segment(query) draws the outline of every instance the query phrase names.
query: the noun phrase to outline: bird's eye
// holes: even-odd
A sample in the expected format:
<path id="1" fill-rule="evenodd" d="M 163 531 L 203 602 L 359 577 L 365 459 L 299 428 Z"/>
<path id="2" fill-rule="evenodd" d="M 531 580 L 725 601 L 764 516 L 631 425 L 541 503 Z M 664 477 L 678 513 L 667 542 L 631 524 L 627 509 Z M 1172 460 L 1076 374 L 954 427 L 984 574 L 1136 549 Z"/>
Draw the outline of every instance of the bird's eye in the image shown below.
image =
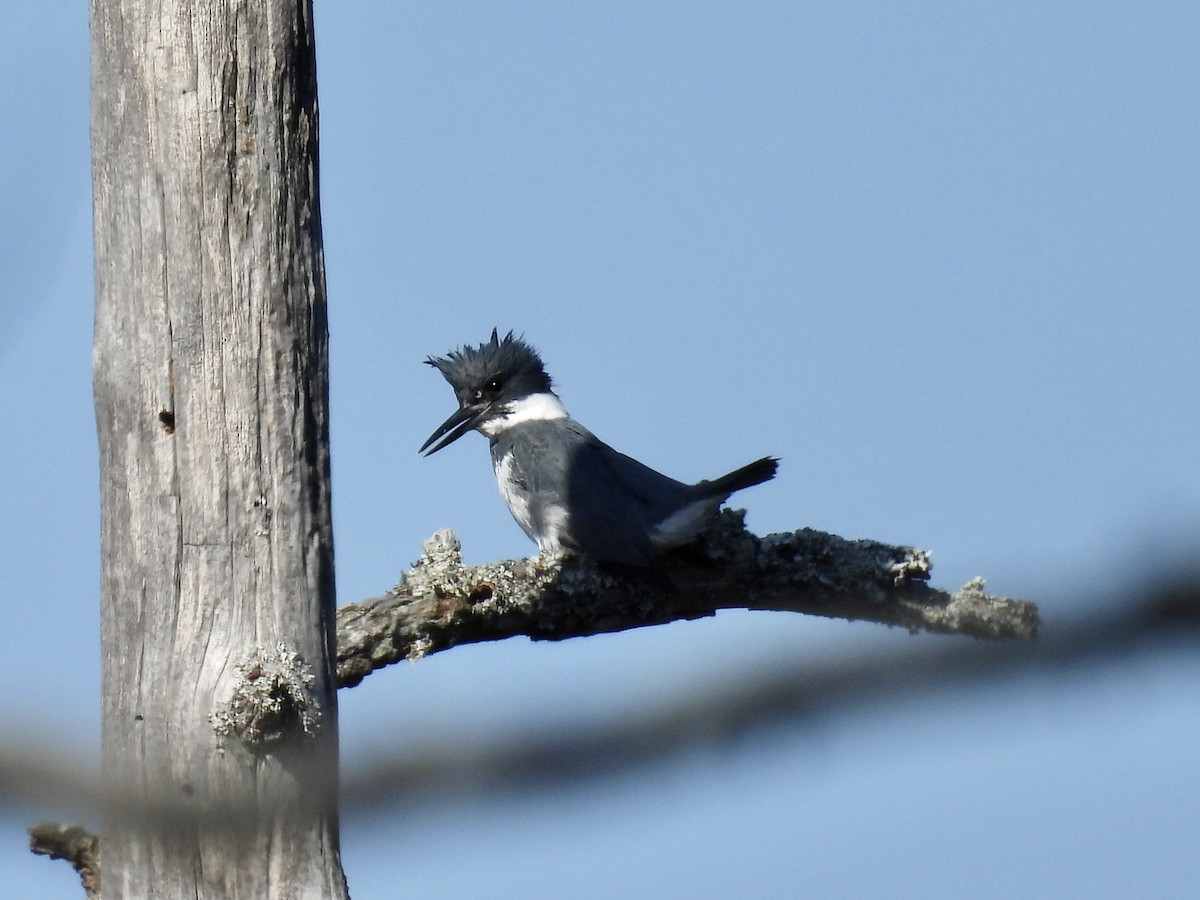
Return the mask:
<path id="1" fill-rule="evenodd" d="M 485 390 L 490 393 L 498 393 L 501 389 L 502 386 L 500 380 L 493 378 L 488 381 L 485 385 Z"/>

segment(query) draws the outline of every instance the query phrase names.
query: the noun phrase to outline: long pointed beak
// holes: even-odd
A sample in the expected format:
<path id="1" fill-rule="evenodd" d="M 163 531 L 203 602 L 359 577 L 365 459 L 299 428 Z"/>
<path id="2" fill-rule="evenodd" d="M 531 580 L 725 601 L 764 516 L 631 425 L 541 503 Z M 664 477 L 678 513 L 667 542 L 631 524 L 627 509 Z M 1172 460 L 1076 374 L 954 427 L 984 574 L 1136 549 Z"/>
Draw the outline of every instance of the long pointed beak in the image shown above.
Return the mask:
<path id="1" fill-rule="evenodd" d="M 430 435 L 418 451 L 428 456 L 447 446 L 472 429 L 484 418 L 488 411 L 488 404 L 461 407 Z M 439 442 L 430 448 L 435 441 Z"/>

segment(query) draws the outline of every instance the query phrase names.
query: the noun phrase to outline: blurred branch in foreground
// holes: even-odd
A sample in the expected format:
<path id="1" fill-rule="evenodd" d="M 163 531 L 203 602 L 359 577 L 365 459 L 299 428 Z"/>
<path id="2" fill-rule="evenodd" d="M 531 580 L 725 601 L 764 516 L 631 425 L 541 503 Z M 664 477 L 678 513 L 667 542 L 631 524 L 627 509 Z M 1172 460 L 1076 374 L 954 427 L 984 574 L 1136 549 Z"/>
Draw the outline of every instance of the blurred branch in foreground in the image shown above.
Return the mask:
<path id="1" fill-rule="evenodd" d="M 1032 638 L 1039 624 L 1037 606 L 1030 602 L 987 595 L 978 579 L 949 594 L 926 584 L 932 567 L 927 551 L 866 540 L 853 541 L 810 529 L 760 538 L 744 529 L 742 511 L 726 510 L 691 552 L 667 556 L 651 571 L 604 569 L 584 559 L 506 561 L 478 566 L 464 566 L 454 533 L 443 529 L 424 542 L 422 557 L 397 586 L 383 596 L 339 608 L 337 615 L 337 661 L 339 686 L 351 687 L 377 669 L 404 659 L 411 660 L 461 644 L 525 635 L 536 640 L 558 640 L 714 615 L 718 610 L 735 608 L 787 611 L 900 626 L 907 629 L 991 639 Z"/>
<path id="2" fill-rule="evenodd" d="M 460 742 L 354 772 L 342 780 L 343 809 L 354 810 L 436 803 L 453 794 L 550 790 L 561 785 L 655 764 L 685 749 L 737 741 L 751 731 L 820 716 L 853 714 L 889 698 L 907 699 L 951 685 L 976 688 L 1034 672 L 1059 672 L 1126 661 L 1137 655 L 1160 651 L 1193 652 L 1200 648 L 1200 583 L 1165 590 L 1148 602 L 1128 606 L 1098 617 L 1063 624 L 1031 644 L 949 644 L 817 667 L 800 663 L 775 669 L 771 674 L 637 715 L 536 739 L 523 734 L 505 746 L 490 745 L 474 753 Z"/>
<path id="3" fill-rule="evenodd" d="M 581 730 L 535 737 L 525 735 L 472 752 L 459 740 L 348 773 L 342 783 L 342 812 L 358 813 L 438 803 L 455 796 L 524 789 L 530 792 L 655 764 L 686 748 L 731 742 L 754 730 L 822 715 L 847 715 L 888 698 L 906 698 L 947 685 L 982 686 L 1023 674 L 1105 665 L 1162 649 L 1193 653 L 1200 645 L 1200 583 L 1161 590 L 1151 600 L 1060 626 L 1031 644 L 945 644 L 933 652 L 923 648 L 818 667 L 799 663 L 774 670 L 769 676 L 698 695 L 692 699 Z M 47 748 L 10 745 L 0 751 L 0 804 L 49 803 L 94 814 L 101 796 L 94 780 Z M 232 807 L 210 807 L 202 812 L 165 801 L 154 809 L 129 810 L 168 823 L 178 818 L 221 817 L 234 828 L 246 812 Z"/>

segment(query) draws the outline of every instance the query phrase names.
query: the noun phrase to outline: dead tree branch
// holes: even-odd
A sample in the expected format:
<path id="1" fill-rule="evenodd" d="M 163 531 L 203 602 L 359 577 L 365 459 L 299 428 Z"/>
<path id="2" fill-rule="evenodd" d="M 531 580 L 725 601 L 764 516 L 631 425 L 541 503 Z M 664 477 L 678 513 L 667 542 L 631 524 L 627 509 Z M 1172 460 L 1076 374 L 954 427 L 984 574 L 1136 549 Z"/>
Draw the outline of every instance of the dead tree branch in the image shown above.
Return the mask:
<path id="1" fill-rule="evenodd" d="M 337 610 L 337 671 L 339 687 L 354 686 L 373 671 L 405 658 L 411 660 L 461 644 L 525 635 L 536 640 L 557 640 L 714 615 L 718 610 L 737 608 L 799 612 L 826 617 L 875 622 L 907 629 L 991 639 L 1032 638 L 1040 621 L 1034 603 L 988 595 L 978 578 L 951 594 L 928 586 L 931 562 L 926 551 L 865 540 L 853 541 L 809 529 L 761 538 L 745 531 L 741 512 L 726 510 L 691 553 L 668 557 L 650 573 L 600 567 L 582 558 L 534 559 L 464 566 L 458 541 L 450 530 L 439 531 L 424 543 L 422 557 L 390 592 Z"/>
<path id="2" fill-rule="evenodd" d="M 100 860 L 99 837 L 80 825 L 66 825 L 54 822 L 39 822 L 29 828 L 31 851 L 36 854 L 45 855 L 53 859 L 64 859 L 69 861 L 79 875 L 88 900 L 97 900 L 100 896 Z"/>

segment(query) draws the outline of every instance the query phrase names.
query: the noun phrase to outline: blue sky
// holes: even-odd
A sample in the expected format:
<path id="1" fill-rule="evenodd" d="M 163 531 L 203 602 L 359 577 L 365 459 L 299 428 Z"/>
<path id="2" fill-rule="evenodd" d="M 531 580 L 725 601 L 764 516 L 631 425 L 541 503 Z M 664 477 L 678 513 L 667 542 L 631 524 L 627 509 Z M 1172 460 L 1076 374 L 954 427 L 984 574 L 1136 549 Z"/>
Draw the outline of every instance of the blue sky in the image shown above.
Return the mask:
<path id="1" fill-rule="evenodd" d="M 471 435 L 428 460 L 415 450 L 453 406 L 449 388 L 421 359 L 512 327 L 540 349 L 570 411 L 610 443 L 681 479 L 708 478 L 769 452 L 784 460 L 777 480 L 741 496 L 759 533 L 807 527 L 931 548 L 941 587 L 983 574 L 996 592 L 1038 600 L 1050 629 L 1126 596 L 1160 571 L 1193 565 L 1200 538 L 1200 45 L 1200 9 L 1181 3 L 853 3 L 317 4 L 322 196 L 331 314 L 335 530 L 340 601 L 375 595 L 393 583 L 436 527 L 455 527 L 470 561 L 525 555 L 532 549 L 498 498 L 483 439 Z M 544 796 L 508 797 L 401 815 L 346 816 L 343 853 L 355 897 L 450 897 L 1011 897 L 1184 897 L 1199 880 L 1200 661 L 1193 652 L 1136 655 L 1074 676 L 1043 674 L 880 704 L 682 755 L 663 767 Z M 94 765 L 98 740 L 97 463 L 90 393 L 91 278 L 85 9 L 54 1 L 9 5 L 0 43 L 0 218 L 6 262 L 0 270 L 0 503 L 10 524 L 0 545 L 4 743 L 31 741 Z M 713 620 L 542 647 L 518 640 L 455 651 L 380 673 L 341 697 L 345 769 L 436 738 L 473 745 L 539 728 L 625 716 L 802 658 L 817 664 L 950 640 L 784 615 L 725 613 Z M 55 810 L 20 806 L 0 809 L 0 880 L 8 896 L 78 896 L 73 872 L 24 851 L 24 825 Z"/>

